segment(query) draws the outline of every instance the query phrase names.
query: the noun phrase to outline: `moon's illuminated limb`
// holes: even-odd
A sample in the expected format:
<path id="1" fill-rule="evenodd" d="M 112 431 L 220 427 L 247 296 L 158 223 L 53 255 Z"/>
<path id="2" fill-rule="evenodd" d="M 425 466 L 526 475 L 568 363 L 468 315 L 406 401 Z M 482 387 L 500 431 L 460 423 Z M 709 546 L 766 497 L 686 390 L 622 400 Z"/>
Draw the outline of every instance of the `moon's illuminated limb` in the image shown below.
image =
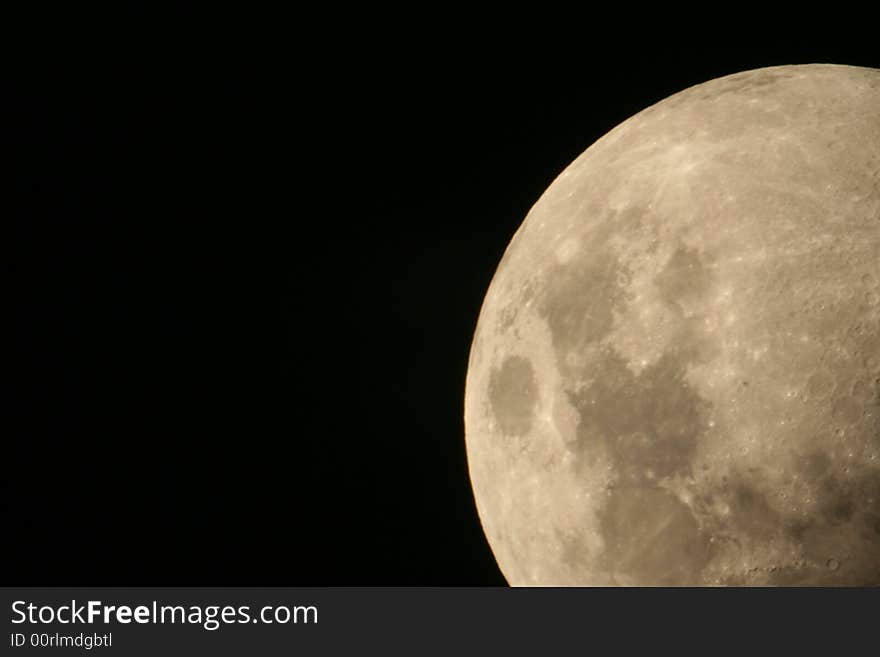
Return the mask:
<path id="1" fill-rule="evenodd" d="M 594 144 L 567 168 L 537 202 L 509 245 L 486 296 L 471 349 L 465 404 L 469 467 L 480 517 L 502 571 L 512 584 L 654 585 L 753 584 L 880 584 L 880 83 L 880 70 L 811 64 L 769 68 L 729 76 L 685 90 L 632 117 Z"/>

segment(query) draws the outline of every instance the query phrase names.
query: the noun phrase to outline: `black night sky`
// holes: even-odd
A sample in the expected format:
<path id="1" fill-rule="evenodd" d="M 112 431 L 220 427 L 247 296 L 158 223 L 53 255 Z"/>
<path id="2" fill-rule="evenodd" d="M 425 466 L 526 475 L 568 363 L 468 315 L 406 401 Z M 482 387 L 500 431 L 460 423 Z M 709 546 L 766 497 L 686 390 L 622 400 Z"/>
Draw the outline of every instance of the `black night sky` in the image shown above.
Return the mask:
<path id="1" fill-rule="evenodd" d="M 158 34 L 112 30 L 108 46 L 84 43 L 55 55 L 37 47 L 19 57 L 3 87 L 2 151 L 12 165 L 4 215 L 10 220 L 8 386 L 2 494 L 6 585 L 504 585 L 480 527 L 468 481 L 463 432 L 463 392 L 469 345 L 484 293 L 507 243 L 533 203 L 569 162 L 616 124 L 675 91 L 725 74 L 775 64 L 825 62 L 880 67 L 880 56 L 867 40 L 806 35 L 759 39 L 745 29 L 723 39 L 633 40 L 625 50 L 595 25 L 581 38 L 531 31 L 488 38 L 483 28 L 423 27 L 380 32 L 288 17 L 283 30 L 269 17 L 226 18 L 220 31 L 211 18 L 181 10 Z"/>

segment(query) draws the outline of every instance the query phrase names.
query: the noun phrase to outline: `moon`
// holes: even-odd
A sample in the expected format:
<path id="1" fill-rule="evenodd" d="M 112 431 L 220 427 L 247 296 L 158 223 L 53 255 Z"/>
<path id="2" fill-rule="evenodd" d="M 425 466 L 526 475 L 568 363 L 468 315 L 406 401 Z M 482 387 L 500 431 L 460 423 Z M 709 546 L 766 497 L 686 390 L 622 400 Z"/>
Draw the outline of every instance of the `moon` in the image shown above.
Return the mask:
<path id="1" fill-rule="evenodd" d="M 565 169 L 531 209 L 506 250 L 485 297 L 471 346 L 465 390 L 465 429 L 469 472 L 481 523 L 502 572 L 511 585 L 642 586 L 880 586 L 880 69 L 818 64 L 771 67 L 731 75 L 686 89 L 638 113 L 597 141 Z"/>

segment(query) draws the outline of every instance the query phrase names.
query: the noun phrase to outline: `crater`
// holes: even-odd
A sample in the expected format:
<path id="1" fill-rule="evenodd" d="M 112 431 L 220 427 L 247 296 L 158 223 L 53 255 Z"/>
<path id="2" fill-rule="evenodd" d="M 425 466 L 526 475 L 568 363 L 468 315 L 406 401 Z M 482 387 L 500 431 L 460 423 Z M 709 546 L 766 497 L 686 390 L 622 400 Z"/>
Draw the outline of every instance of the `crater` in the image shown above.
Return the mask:
<path id="1" fill-rule="evenodd" d="M 491 371 L 488 389 L 488 395 L 492 411 L 502 433 L 511 436 L 522 436 L 530 430 L 538 397 L 537 385 L 532 364 L 529 360 L 519 356 L 508 356 L 500 367 Z"/>

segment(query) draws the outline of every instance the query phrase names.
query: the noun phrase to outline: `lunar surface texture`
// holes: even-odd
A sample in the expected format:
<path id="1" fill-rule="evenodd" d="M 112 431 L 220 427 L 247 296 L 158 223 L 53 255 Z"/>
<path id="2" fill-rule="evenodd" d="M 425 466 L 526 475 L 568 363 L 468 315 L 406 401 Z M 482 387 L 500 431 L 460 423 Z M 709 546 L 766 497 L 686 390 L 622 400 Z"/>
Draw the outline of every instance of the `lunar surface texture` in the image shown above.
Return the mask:
<path id="1" fill-rule="evenodd" d="M 486 295 L 471 348 L 465 395 L 466 443 L 471 480 L 482 524 L 501 570 L 511 585 L 688 586 L 743 585 L 880 585 L 880 171 L 880 70 L 836 65 L 801 65 L 766 68 L 727 76 L 682 91 L 640 112 L 605 135 L 568 166 L 534 205 L 505 252 Z"/>

